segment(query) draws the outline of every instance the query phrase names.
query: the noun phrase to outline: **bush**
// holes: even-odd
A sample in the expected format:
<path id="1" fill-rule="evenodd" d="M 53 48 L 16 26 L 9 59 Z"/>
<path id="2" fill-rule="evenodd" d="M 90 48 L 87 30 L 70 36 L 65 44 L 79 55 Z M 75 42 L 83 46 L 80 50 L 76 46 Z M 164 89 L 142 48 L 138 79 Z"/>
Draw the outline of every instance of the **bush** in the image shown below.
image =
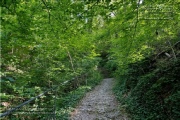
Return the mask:
<path id="1" fill-rule="evenodd" d="M 175 120 L 179 118 L 180 118 L 180 108 L 179 110 L 180 103 L 177 101 L 180 101 L 180 83 L 178 79 L 180 78 L 179 72 L 180 70 L 180 60 L 176 60 L 178 61 L 168 61 L 168 64 L 164 64 L 164 66 L 158 67 L 154 67 L 154 68 L 150 70 L 144 70 L 149 68 L 149 62 L 140 61 L 142 62 L 131 64 L 126 75 L 122 76 L 121 80 L 117 83 L 114 89 L 114 91 L 118 99 L 130 114 L 133 120 L 167 120 L 171 119 Z M 141 72 L 140 69 L 143 71 L 145 72 Z"/>

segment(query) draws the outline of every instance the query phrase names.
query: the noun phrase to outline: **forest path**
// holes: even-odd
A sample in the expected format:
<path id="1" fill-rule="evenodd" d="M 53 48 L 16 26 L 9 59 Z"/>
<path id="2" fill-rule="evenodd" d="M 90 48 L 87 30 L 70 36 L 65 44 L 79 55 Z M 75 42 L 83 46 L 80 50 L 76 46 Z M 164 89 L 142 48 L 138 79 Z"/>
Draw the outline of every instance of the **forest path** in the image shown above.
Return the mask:
<path id="1" fill-rule="evenodd" d="M 113 94 L 112 89 L 114 81 L 112 78 L 106 78 L 108 79 L 104 79 L 101 84 L 95 87 L 95 89 L 88 93 L 86 95 L 82 100 L 78 106 L 71 114 L 71 120 L 127 120 L 127 118 L 123 115 L 121 113 L 118 108 L 118 103 Z"/>

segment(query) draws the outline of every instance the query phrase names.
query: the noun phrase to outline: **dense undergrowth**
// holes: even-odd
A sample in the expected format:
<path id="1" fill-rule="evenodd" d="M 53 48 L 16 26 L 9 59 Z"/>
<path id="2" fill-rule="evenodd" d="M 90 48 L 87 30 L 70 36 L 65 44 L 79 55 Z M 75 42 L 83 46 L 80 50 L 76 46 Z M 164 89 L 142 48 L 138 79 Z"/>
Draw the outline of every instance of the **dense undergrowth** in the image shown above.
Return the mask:
<path id="1" fill-rule="evenodd" d="M 178 50 L 176 52 L 177 54 L 176 59 L 172 58 L 168 58 L 163 54 L 157 55 L 159 56 L 154 57 L 154 55 L 144 59 L 138 62 L 133 63 L 128 65 L 127 72 L 126 74 L 122 75 L 117 78 L 117 83 L 115 87 L 114 86 L 114 91 L 118 99 L 122 105 L 122 108 L 127 110 L 127 111 L 130 115 L 130 117 L 134 120 L 176 120 L 180 118 L 180 102 L 179 104 L 180 98 L 180 80 L 179 82 L 180 74 L 179 75 L 180 67 L 180 60 Z"/>
<path id="2" fill-rule="evenodd" d="M 53 86 L 58 86 L 57 88 L 49 92 L 38 99 L 35 100 L 27 104 L 23 107 L 18 109 L 10 115 L 2 119 L 7 119 L 18 120 L 25 119 L 29 120 L 34 119 L 52 119 L 56 118 L 57 119 L 66 120 L 69 118 L 69 114 L 82 98 L 85 94 L 87 92 L 92 89 L 94 89 L 92 88 L 101 82 L 102 78 L 102 77 L 100 73 L 96 70 L 92 71 L 90 71 L 85 74 L 68 81 L 65 81 L 64 84 L 58 84 Z M 7 93 L 5 94 L 1 94 L 1 102 L 4 103 L 1 107 L 1 112 L 4 112 L 11 109 L 15 107 L 19 104 L 21 104 L 26 101 L 33 97 L 37 96 L 38 94 L 42 93 L 48 89 L 50 89 L 48 87 L 44 88 L 36 85 L 33 89 L 33 87 L 29 85 L 25 86 L 21 86 L 18 90 L 17 85 L 17 84 L 9 81 L 5 81 L 1 83 L 2 85 L 2 90 Z M 4 105 L 6 103 L 9 105 Z"/>

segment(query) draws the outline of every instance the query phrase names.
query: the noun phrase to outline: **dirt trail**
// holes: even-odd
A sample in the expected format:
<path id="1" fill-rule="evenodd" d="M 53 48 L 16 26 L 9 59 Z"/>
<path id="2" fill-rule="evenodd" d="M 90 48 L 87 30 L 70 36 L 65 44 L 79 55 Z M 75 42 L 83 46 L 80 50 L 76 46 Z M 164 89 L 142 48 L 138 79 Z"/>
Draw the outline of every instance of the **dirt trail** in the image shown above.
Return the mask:
<path id="1" fill-rule="evenodd" d="M 106 78 L 108 79 L 104 79 L 100 85 L 96 86 L 94 90 L 86 94 L 86 95 L 80 103 L 78 107 L 71 113 L 71 120 L 128 120 L 125 116 L 121 114 L 121 113 L 118 109 L 118 104 L 112 91 L 113 81 L 113 79 L 111 78 Z"/>

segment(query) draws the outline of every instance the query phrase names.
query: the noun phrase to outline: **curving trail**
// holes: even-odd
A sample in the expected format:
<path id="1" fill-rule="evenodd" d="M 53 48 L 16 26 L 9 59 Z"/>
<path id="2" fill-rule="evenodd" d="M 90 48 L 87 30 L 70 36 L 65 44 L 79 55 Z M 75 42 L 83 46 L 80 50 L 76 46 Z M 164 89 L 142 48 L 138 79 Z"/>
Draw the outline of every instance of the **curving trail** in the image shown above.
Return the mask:
<path id="1" fill-rule="evenodd" d="M 86 94 L 86 95 L 82 100 L 79 105 L 71 114 L 71 120 L 128 120 L 125 115 L 122 115 L 118 108 L 118 104 L 112 91 L 113 83 L 113 79 L 111 78 L 106 78 L 108 79 L 104 79 L 100 85 L 96 86 L 94 90 Z"/>

